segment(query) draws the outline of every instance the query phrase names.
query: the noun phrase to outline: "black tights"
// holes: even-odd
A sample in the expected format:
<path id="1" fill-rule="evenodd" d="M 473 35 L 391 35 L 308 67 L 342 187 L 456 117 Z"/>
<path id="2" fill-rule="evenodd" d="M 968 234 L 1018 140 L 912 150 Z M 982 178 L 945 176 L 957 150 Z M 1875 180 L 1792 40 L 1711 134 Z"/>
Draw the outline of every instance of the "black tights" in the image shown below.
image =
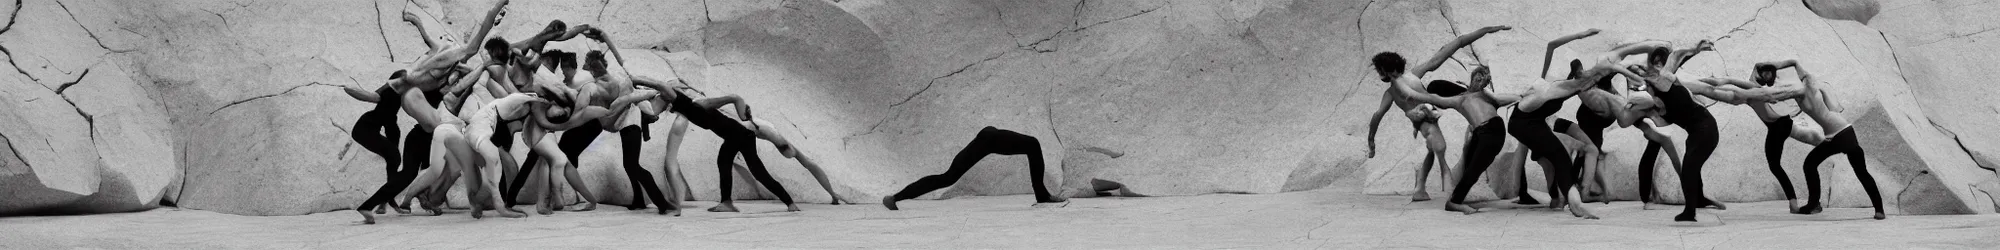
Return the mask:
<path id="1" fill-rule="evenodd" d="M 665 198 L 660 186 L 655 182 L 650 171 L 646 170 L 640 165 L 639 160 L 641 149 L 642 129 L 638 125 L 622 127 L 619 131 L 622 143 L 624 169 L 631 184 L 638 186 L 631 191 L 635 194 L 634 207 L 644 207 L 645 201 L 642 197 L 636 197 L 642 192 L 648 195 L 661 206 L 662 211 L 676 209 L 671 200 Z"/>
<path id="2" fill-rule="evenodd" d="M 393 171 L 390 175 L 386 184 L 357 209 L 362 210 L 371 210 L 377 205 L 392 202 L 395 196 L 406 188 L 413 182 L 421 170 L 429 167 L 429 154 L 431 150 L 432 133 L 425 131 L 412 129 L 405 137 L 403 148 L 402 166 L 399 171 Z M 434 192 L 432 196 L 443 195 Z"/>
<path id="3" fill-rule="evenodd" d="M 1552 177 L 1548 179 L 1550 197 L 1554 197 L 1565 192 L 1574 184 L 1577 177 L 1576 170 L 1571 164 L 1568 150 L 1561 141 L 1551 132 L 1552 128 L 1539 117 L 1529 116 L 1527 112 L 1516 111 L 1515 121 L 1507 126 L 1512 135 L 1529 150 L 1541 160 L 1538 162 L 1554 165 L 1549 167 L 1553 172 L 1546 175 Z"/>
<path id="4" fill-rule="evenodd" d="M 1809 198 L 1806 208 L 1819 208 L 1821 184 L 1819 183 L 1818 166 L 1829 157 L 1835 154 L 1845 154 L 1854 170 L 1856 175 L 1870 199 L 1876 213 L 1880 214 L 1884 213 L 1883 203 L 1876 185 L 1872 176 L 1866 169 L 1865 154 L 1857 139 L 1851 126 L 1836 134 L 1809 152 L 1805 164 L 1805 174 L 1807 179 Z"/>
<path id="5" fill-rule="evenodd" d="M 1495 117 L 1474 129 L 1463 147 L 1461 170 L 1461 174 L 1449 200 L 1453 204 L 1463 204 L 1466 195 L 1477 182 L 1479 176 L 1484 173 L 1504 147 L 1507 135 L 1507 130 L 1502 119 Z"/>
<path id="6" fill-rule="evenodd" d="M 366 149 L 382 157 L 385 163 L 386 182 L 357 209 L 362 210 L 369 210 L 389 201 L 413 180 L 414 175 L 410 175 L 411 178 L 400 178 L 398 168 L 401 162 L 401 155 L 397 151 L 398 136 L 401 135 L 396 123 L 395 113 L 384 113 L 380 111 L 370 111 L 362 115 L 354 124 L 351 135 L 352 139 Z"/>
<path id="7" fill-rule="evenodd" d="M 1701 173 L 1706 161 L 1712 154 L 1718 144 L 1719 136 L 1715 122 L 1711 119 L 1701 119 L 1703 120 L 1677 122 L 1682 127 L 1688 132 L 1688 137 L 1685 141 L 1687 151 L 1684 157 L 1684 165 L 1679 174 L 1683 191 L 1683 196 L 1686 204 L 1682 213 L 1675 220 L 1690 221 L 1694 220 L 1695 210 L 1715 203 L 1706 199 Z M 1656 144 L 1649 144 L 1647 152 L 1652 152 L 1661 146 Z M 1642 172 L 1642 178 L 1648 178 L 1650 175 L 1649 170 Z"/>
<path id="8" fill-rule="evenodd" d="M 1029 171 L 1037 202 L 1056 202 L 1043 183 L 1044 164 L 1040 143 L 1035 137 L 989 126 L 981 130 L 973 140 L 960 152 L 955 156 L 949 169 L 943 174 L 923 177 L 894 195 L 894 200 L 903 200 L 912 199 L 935 190 L 951 186 L 984 157 L 990 154 L 1009 155 L 1027 155 L 1029 159 Z"/>
<path id="9" fill-rule="evenodd" d="M 1784 142 L 1789 139 L 1792 129 L 1793 120 L 1789 117 L 1781 117 L 1774 121 L 1766 122 L 1766 124 L 1769 129 L 1765 143 L 1765 152 L 1767 156 L 1767 160 L 1770 171 L 1777 180 L 1788 200 L 1796 200 L 1797 198 L 1793 187 L 1786 172 L 1781 168 L 1781 160 L 1785 146 Z"/>
<path id="10" fill-rule="evenodd" d="M 717 160 L 721 202 L 728 203 L 734 201 L 731 164 L 739 153 L 743 156 L 751 175 L 782 202 L 788 205 L 794 204 L 792 198 L 783 186 L 771 176 L 759 157 L 755 146 L 757 141 L 754 132 L 747 130 L 712 130 L 725 139 L 721 146 Z"/>

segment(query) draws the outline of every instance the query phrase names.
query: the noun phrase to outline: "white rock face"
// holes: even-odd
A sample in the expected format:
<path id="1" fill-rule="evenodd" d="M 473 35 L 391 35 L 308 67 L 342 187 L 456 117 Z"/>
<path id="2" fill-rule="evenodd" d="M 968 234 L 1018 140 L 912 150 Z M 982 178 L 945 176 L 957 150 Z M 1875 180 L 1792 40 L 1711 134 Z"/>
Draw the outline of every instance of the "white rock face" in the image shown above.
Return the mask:
<path id="1" fill-rule="evenodd" d="M 1994 200 L 1977 186 L 1994 186 L 1999 134 L 1985 127 L 2000 121 L 1983 73 L 1996 71 L 1985 27 L 1999 23 L 1979 1 L 1786 1 L 1648 2 L 1548 1 L 1532 4 L 1480 1 L 890 1 L 514 1 L 494 34 L 509 38 L 526 37 L 553 20 L 601 27 L 614 36 L 635 75 L 683 78 L 706 92 L 740 94 L 826 170 L 837 191 L 857 202 L 889 195 L 922 176 L 941 173 L 980 127 L 993 126 L 1036 136 L 1042 140 L 1050 185 L 1080 187 L 1093 177 L 1117 181 L 1146 194 L 1271 193 L 1351 184 L 1370 194 L 1409 194 L 1412 171 L 1425 152 L 1404 118 L 1384 117 L 1375 158 L 1363 156 L 1369 117 L 1386 85 L 1376 80 L 1365 59 L 1376 52 L 1393 51 L 1415 58 L 1430 54 L 1458 34 L 1493 24 L 1514 26 L 1461 51 L 1429 78 L 1463 80 L 1471 64 L 1493 66 L 1499 93 L 1515 92 L 1540 83 L 1536 71 L 1546 40 L 1593 27 L 1607 31 L 1555 51 L 1557 62 L 1638 39 L 1663 39 L 1682 45 L 1715 39 L 1718 50 L 1691 60 L 1681 76 L 1746 78 L 1755 62 L 1798 58 L 1826 83 L 1868 149 L 1867 161 L 1893 214 L 1992 213 Z M 369 107 L 340 93 L 338 86 L 377 87 L 388 73 L 412 63 L 428 49 L 400 13 L 410 9 L 447 27 L 432 34 L 460 42 L 492 0 L 234 2 L 195 0 L 145 1 L 25 0 L 7 11 L 12 22 L 0 37 L 14 71 L 0 70 L 0 136 L 1 214 L 114 212 L 150 208 L 165 200 L 182 207 L 238 214 L 292 215 L 352 208 L 382 183 L 381 159 L 346 139 L 354 118 Z M 1762 126 L 1745 107 L 1714 105 L 1724 141 L 1703 172 L 1711 196 L 1728 202 L 1784 199 L 1764 163 Z M 1030 193 L 1024 156 L 990 156 L 952 188 L 929 197 Z M 617 133 L 606 133 L 582 157 L 580 169 L 600 202 L 629 203 Z M 699 199 L 715 199 L 717 137 L 692 128 L 675 161 Z M 1636 130 L 1609 131 L 1604 163 L 1614 198 L 1636 199 L 1636 160 L 1644 144 Z M 826 202 L 827 196 L 799 165 L 761 142 L 763 161 L 799 202 Z M 1821 167 L 1832 206 L 1859 207 L 1869 205 L 1843 157 Z M 1510 197 L 1517 165 L 1498 163 L 1473 199 Z M 664 179 L 666 123 L 658 123 L 641 151 L 642 164 Z M 1810 145 L 1789 142 L 1782 163 L 1801 193 L 1805 188 L 1801 165 Z M 1466 123 L 1456 115 L 1445 115 L 1450 163 L 1457 165 Z M 1678 175 L 1661 169 L 1658 182 L 1668 201 L 1680 201 Z M 733 196 L 769 199 L 739 178 Z M 569 49 L 602 48 L 589 43 L 563 43 Z M 1434 198 L 1450 194 L 1433 181 Z"/>

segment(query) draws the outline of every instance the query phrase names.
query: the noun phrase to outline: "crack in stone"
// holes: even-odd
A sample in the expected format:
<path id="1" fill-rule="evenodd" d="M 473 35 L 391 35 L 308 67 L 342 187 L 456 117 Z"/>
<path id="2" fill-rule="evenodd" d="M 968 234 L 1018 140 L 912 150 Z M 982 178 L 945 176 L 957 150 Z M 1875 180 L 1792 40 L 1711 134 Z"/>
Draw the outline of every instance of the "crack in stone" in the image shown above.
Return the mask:
<path id="1" fill-rule="evenodd" d="M 30 74 L 20 67 L 9 49 L 4 46 L 0 46 L 0 54 L 5 54 L 8 58 L 8 63 L 20 73 L 28 78 L 32 81 L 39 81 L 39 79 Z M 20 15 L 20 10 L 24 8 L 23 0 L 17 0 L 15 4 L 16 8 L 14 12 L 10 17 L 5 25 L 0 27 L 0 34 L 10 31 L 13 24 L 17 23 L 17 20 Z"/>
<path id="2" fill-rule="evenodd" d="M 902 100 L 892 104 L 888 107 L 895 107 L 906 103 L 914 99 L 915 97 L 924 93 L 933 86 L 940 79 L 951 77 L 968 70 L 983 63 L 997 59 L 1006 55 L 1006 53 L 1002 52 L 973 63 L 968 64 L 944 75 L 931 79 L 924 87 L 913 93 L 907 96 Z"/>
<path id="3" fill-rule="evenodd" d="M 602 1 L 601 2 L 600 9 L 597 13 L 595 19 L 595 21 L 597 21 L 601 22 L 604 11 L 608 8 L 608 6 L 611 1 L 612 0 L 604 0 Z"/>
<path id="4" fill-rule="evenodd" d="M 1721 40 L 1732 37 L 1737 31 L 1749 31 L 1743 28 L 1753 22 L 1757 21 L 1763 12 L 1767 9 L 1776 5 L 1780 1 L 1774 0 L 1765 6 L 1760 8 L 1747 20 L 1728 31 L 1724 35 L 1711 40 L 1719 43 Z"/>
<path id="5" fill-rule="evenodd" d="M 274 94 L 262 95 L 231 102 L 209 112 L 207 113 L 211 115 L 221 110 L 240 104 L 260 99 L 274 97 L 291 93 L 297 89 L 309 86 L 326 86 L 340 88 L 340 85 L 328 84 L 317 82 L 312 82 L 307 84 L 292 87 L 279 93 Z"/>
<path id="6" fill-rule="evenodd" d="M 2000 30 L 2000 27 L 1993 27 L 1970 33 L 1961 34 L 1953 32 L 1945 34 L 1945 37 L 1930 41 L 1919 43 L 1911 47 L 1919 47 L 1954 39 L 1966 38 L 1995 30 Z"/>
<path id="7" fill-rule="evenodd" d="M 386 36 L 386 30 L 381 20 L 381 11 L 379 1 L 370 0 L 374 4 L 375 14 L 375 18 L 379 35 L 382 39 L 385 50 L 385 53 L 392 62 L 396 61 L 394 52 Z"/>
<path id="8" fill-rule="evenodd" d="M 1462 35 L 1457 26 L 1456 22 L 1449 16 L 1450 8 L 1448 2 L 1441 0 L 1437 0 L 1437 8 L 1441 17 L 1445 20 L 1453 35 L 1458 36 Z M 1478 53 L 1475 46 L 1468 44 L 1464 49 L 1472 56 L 1475 62 L 1483 62 Z M 1456 62 L 1463 68 L 1466 66 L 1462 62 L 1453 57 L 1452 59 Z"/>
<path id="9" fill-rule="evenodd" d="M 55 2 L 64 10 L 66 14 L 70 16 L 73 22 L 77 24 L 80 29 L 84 30 L 89 37 L 101 48 L 114 53 L 122 53 L 134 51 L 136 49 L 129 49 L 121 50 L 109 48 L 108 46 L 104 45 L 100 38 L 93 33 L 88 27 L 84 26 L 66 6 L 60 0 Z"/>
<path id="10" fill-rule="evenodd" d="M 1167 7 L 1171 5 L 1165 5 L 1163 6 L 1157 7 L 1150 9 L 1140 11 L 1140 12 L 1125 16 L 1099 22 L 1088 25 L 1082 26 L 1071 31 L 1073 32 L 1080 32 L 1096 26 L 1108 23 L 1114 22 L 1141 15 L 1150 13 Z"/>
<path id="11" fill-rule="evenodd" d="M 81 107 L 74 102 L 67 96 L 63 95 L 63 91 L 69 87 L 81 82 L 82 79 L 87 76 L 91 69 L 87 68 L 81 74 L 77 76 L 76 80 L 62 84 L 58 89 L 52 89 L 57 95 L 60 98 L 71 106 L 75 112 L 85 119 L 88 126 L 88 133 L 94 142 L 95 136 L 95 120 L 93 115 L 81 109 Z M 101 162 L 101 154 L 99 157 Z"/>

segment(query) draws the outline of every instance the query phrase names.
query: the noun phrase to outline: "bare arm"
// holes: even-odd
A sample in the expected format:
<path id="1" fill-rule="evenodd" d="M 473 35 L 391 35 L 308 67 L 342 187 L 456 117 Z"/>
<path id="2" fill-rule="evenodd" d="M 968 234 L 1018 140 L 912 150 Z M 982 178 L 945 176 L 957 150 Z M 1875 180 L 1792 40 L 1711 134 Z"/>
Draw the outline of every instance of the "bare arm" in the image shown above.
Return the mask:
<path id="1" fill-rule="evenodd" d="M 1381 99 L 1378 109 L 1373 113 L 1369 119 L 1367 143 L 1367 153 L 1370 159 L 1374 156 L 1375 140 L 1379 125 L 1383 116 L 1391 107 L 1393 103 L 1392 96 L 1386 92 Z"/>
<path id="2" fill-rule="evenodd" d="M 1443 46 L 1429 59 L 1413 68 L 1409 72 L 1418 77 L 1422 77 L 1427 73 L 1435 70 L 1441 66 L 1443 62 L 1449 59 L 1457 50 L 1470 45 L 1487 34 L 1505 30 L 1510 30 L 1512 27 L 1504 26 L 1488 26 L 1480 29 L 1474 32 L 1457 37 L 1454 41 Z"/>
<path id="3" fill-rule="evenodd" d="M 706 98 L 694 100 L 697 105 L 704 109 L 717 109 L 724 105 L 729 105 L 733 104 L 738 110 L 739 119 L 747 121 L 752 118 L 751 114 L 750 107 L 741 97 L 733 94 L 723 95 L 724 96 Z"/>
<path id="4" fill-rule="evenodd" d="M 535 121 L 538 125 L 551 130 L 569 130 L 583 125 L 602 117 L 612 114 L 610 110 L 602 107 L 589 106 L 572 111 L 569 118 L 565 123 L 559 124 L 553 123 L 548 120 L 546 116 L 539 116 Z"/>
<path id="5" fill-rule="evenodd" d="M 450 67 L 464 61 L 469 58 L 481 49 L 478 42 L 461 44 L 459 48 L 454 48 L 450 51 L 445 51 L 442 55 L 432 58 L 430 61 L 424 62 L 420 68 L 436 69 Z M 493 8 L 489 10 L 483 18 L 473 36 L 468 38 L 467 41 L 482 41 L 488 36 L 492 26 L 495 24 L 499 14 L 503 12 L 509 0 L 499 0 Z"/>
<path id="6" fill-rule="evenodd" d="M 1563 36 L 1549 42 L 1545 53 L 1541 76 L 1545 78 L 1547 77 L 1548 70 L 1552 61 L 1553 51 L 1563 45 L 1572 41 L 1596 35 L 1601 31 L 1593 28 L 1579 33 Z"/>
<path id="7" fill-rule="evenodd" d="M 344 92 L 357 100 L 370 103 L 379 103 L 380 97 L 374 92 L 363 90 L 350 86 L 343 86 Z M 390 88 L 389 84 L 385 83 L 380 88 Z"/>
<path id="8" fill-rule="evenodd" d="M 1672 142 L 1671 137 L 1662 134 L 1655 130 L 1652 126 L 1641 123 L 1639 128 L 1647 139 L 1662 146 L 1662 149 L 1667 152 L 1666 156 L 1670 161 L 1677 173 L 1682 167 L 1682 162 L 1681 155 L 1678 151 L 1676 145 Z"/>
<path id="9" fill-rule="evenodd" d="M 1465 95 L 1461 95 L 1450 97 L 1444 97 L 1433 94 L 1420 91 L 1406 85 L 1390 82 L 1391 87 L 1412 100 L 1447 108 L 1455 108 L 1460 106 L 1460 102 Z"/>
<path id="10" fill-rule="evenodd" d="M 624 64 L 626 60 L 624 60 L 618 48 L 606 34 L 600 29 L 592 27 L 580 33 L 585 37 L 605 43 L 608 49 L 607 49 L 614 57 L 620 65 Z"/>
<path id="11" fill-rule="evenodd" d="M 1713 42 L 1708 40 L 1702 40 L 1697 43 L 1696 47 L 1692 48 L 1676 50 L 1672 51 L 1671 55 L 1662 72 L 1674 73 L 1689 60 L 1696 55 L 1703 51 L 1713 51 Z"/>
<path id="12" fill-rule="evenodd" d="M 1734 86 L 1738 88 L 1748 89 L 1761 87 L 1759 84 L 1747 81 L 1737 79 L 1719 78 L 1712 77 L 1708 78 L 1704 78 L 1697 81 L 1713 86 Z"/>
<path id="13" fill-rule="evenodd" d="M 1649 53 L 1659 48 L 1667 48 L 1671 46 L 1671 44 L 1665 41 L 1655 40 L 1648 40 L 1635 43 L 1623 45 L 1617 48 L 1612 51 L 1613 55 L 1621 58 L 1626 56 Z"/>

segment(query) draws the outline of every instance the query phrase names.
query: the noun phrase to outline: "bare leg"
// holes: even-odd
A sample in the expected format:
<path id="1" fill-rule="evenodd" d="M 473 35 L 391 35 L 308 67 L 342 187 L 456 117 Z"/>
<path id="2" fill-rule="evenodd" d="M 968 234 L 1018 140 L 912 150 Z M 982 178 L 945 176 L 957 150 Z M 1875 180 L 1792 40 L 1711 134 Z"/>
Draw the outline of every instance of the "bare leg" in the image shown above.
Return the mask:
<path id="1" fill-rule="evenodd" d="M 551 173 L 551 182 L 555 182 L 558 179 L 565 179 L 571 188 L 582 196 L 581 200 L 587 203 L 586 207 L 577 211 L 590 211 L 595 209 L 598 203 L 592 200 L 594 196 L 581 179 L 574 162 L 570 162 L 566 156 L 562 154 L 558 146 L 558 141 L 546 138 L 537 143 L 535 152 L 542 155 L 542 159 L 546 159 Z M 560 174 L 554 169 L 561 169 Z M 554 188 L 553 183 L 549 188 Z"/>
<path id="2" fill-rule="evenodd" d="M 1576 188 L 1570 188 L 1565 191 L 1568 201 L 1568 208 L 1572 215 L 1578 217 L 1589 219 L 1600 219 L 1582 205 L 1583 203 L 1580 199 L 1581 196 Z"/>
<path id="3" fill-rule="evenodd" d="M 1453 181 L 1450 177 L 1443 177 L 1443 172 L 1449 171 L 1450 167 L 1445 158 L 1447 154 L 1445 151 L 1446 143 L 1442 133 L 1438 128 L 1436 124 L 1428 122 L 1419 126 L 1424 133 L 1426 140 L 1427 153 L 1424 160 L 1415 173 L 1415 192 L 1412 197 L 1412 201 L 1426 201 L 1431 199 L 1426 189 L 1427 177 L 1433 162 L 1438 166 L 1443 183 L 1447 186 Z"/>
<path id="4" fill-rule="evenodd" d="M 678 149 L 681 144 L 689 124 L 687 120 L 683 117 L 676 115 L 670 131 L 666 147 L 665 166 L 672 180 L 668 186 L 676 193 L 683 194 L 683 201 L 694 201 L 695 199 L 687 182 L 684 172 L 680 169 L 677 161 L 679 153 Z"/>
<path id="5" fill-rule="evenodd" d="M 796 158 L 801 165 L 808 170 L 831 197 L 833 201 L 832 204 L 838 205 L 843 203 L 848 204 L 855 204 L 843 198 L 831 187 L 830 182 L 827 178 L 823 170 L 813 161 L 801 152 Z"/>
<path id="6" fill-rule="evenodd" d="M 485 181 L 487 176 L 482 175 L 479 161 L 475 156 L 479 154 L 469 143 L 465 137 L 456 131 L 446 131 L 440 130 L 441 140 L 450 152 L 447 156 L 452 157 L 461 163 L 463 167 L 459 169 L 461 174 L 470 178 L 471 183 L 466 188 L 466 193 L 468 198 L 478 197 L 478 193 L 483 192 L 490 194 L 485 201 L 501 216 L 511 218 L 525 217 L 524 214 L 510 211 L 501 199 L 497 187 L 490 182 Z M 480 214 L 479 209 L 475 207 L 474 215 Z M 474 204 L 480 204 L 480 200 L 469 201 Z"/>

